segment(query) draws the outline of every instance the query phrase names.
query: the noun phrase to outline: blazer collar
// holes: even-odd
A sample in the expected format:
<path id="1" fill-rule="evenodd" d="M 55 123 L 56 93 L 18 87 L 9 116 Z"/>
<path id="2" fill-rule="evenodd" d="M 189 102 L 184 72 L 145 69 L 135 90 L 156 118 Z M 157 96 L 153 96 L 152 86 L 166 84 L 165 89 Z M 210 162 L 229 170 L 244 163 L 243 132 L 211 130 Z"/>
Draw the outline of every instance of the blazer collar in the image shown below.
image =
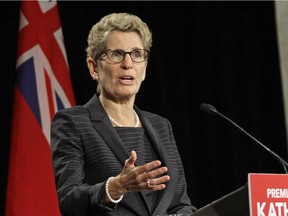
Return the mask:
<path id="1" fill-rule="evenodd" d="M 125 162 L 125 160 L 130 157 L 128 156 L 130 155 L 122 143 L 111 123 L 108 116 L 99 100 L 97 95 L 95 94 L 91 99 L 86 105 L 83 105 L 89 110 L 91 121 L 93 122 L 93 126 L 99 134 L 111 149 L 119 160 L 124 166 Z"/>
<path id="2" fill-rule="evenodd" d="M 163 164 L 161 165 L 169 163 L 162 149 L 162 147 L 160 144 L 159 138 L 157 136 L 155 130 L 152 125 L 150 121 L 143 115 L 142 115 L 140 110 L 136 107 L 135 108 L 135 109 L 138 114 L 143 126 L 144 127 L 151 142 L 151 143 L 155 149 L 156 153 L 161 161 L 162 163 Z"/>

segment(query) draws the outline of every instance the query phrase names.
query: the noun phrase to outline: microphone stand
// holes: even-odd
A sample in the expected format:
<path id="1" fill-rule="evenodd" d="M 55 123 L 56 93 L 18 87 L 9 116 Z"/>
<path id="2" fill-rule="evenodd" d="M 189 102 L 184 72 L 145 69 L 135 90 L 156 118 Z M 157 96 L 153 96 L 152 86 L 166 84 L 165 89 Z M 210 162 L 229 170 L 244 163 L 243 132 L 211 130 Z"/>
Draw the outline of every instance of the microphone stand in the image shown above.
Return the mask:
<path id="1" fill-rule="evenodd" d="M 240 132 L 244 133 L 245 134 L 250 138 L 260 145 L 263 148 L 267 151 L 279 161 L 283 167 L 284 170 L 286 174 L 288 173 L 287 171 L 288 163 L 284 160 L 278 155 L 270 149 L 255 138 L 246 131 L 245 130 L 230 119 L 221 113 L 216 110 L 216 108 L 211 105 L 207 105 L 209 109 L 210 112 L 208 113 L 212 114 L 212 113 L 217 115 L 221 117 L 229 122 L 233 125 L 240 130 Z"/>

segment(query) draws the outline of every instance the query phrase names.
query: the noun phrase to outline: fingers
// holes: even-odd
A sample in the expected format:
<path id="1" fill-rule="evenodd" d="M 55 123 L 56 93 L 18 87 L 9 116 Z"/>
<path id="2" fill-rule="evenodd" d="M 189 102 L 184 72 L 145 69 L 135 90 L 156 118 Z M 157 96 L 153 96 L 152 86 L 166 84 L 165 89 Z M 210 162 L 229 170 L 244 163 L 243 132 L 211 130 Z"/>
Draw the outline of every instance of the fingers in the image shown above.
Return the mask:
<path id="1" fill-rule="evenodd" d="M 156 168 L 160 166 L 161 164 L 162 163 L 158 160 L 154 161 L 153 161 L 142 166 L 140 166 L 135 170 L 135 174 L 138 175 L 142 173 L 144 173 Z M 125 162 L 125 166 L 126 168 L 130 167 L 134 167 L 137 159 L 137 154 L 133 149 L 130 154 L 130 156 Z"/>
<path id="2" fill-rule="evenodd" d="M 166 175 L 158 178 L 150 179 L 149 178 L 146 182 L 146 190 L 152 190 L 156 191 L 157 190 L 161 190 L 165 188 L 166 188 L 166 187 L 165 183 L 169 181 L 170 180 L 170 176 Z"/>
<path id="3" fill-rule="evenodd" d="M 158 161 L 154 161 L 144 165 L 136 167 L 132 170 L 133 176 L 135 177 L 134 182 L 134 184 L 130 185 L 129 189 L 134 190 L 154 190 L 152 191 L 160 190 L 164 189 L 166 187 L 165 183 L 170 180 L 170 176 L 164 174 L 167 173 L 168 169 L 167 167 L 160 167 L 162 162 Z"/>
<path id="4" fill-rule="evenodd" d="M 136 176 L 140 175 L 144 173 L 148 173 L 149 172 L 151 178 L 164 173 L 167 172 L 168 169 L 166 167 L 162 167 L 158 169 L 155 169 L 161 166 L 161 162 L 158 160 L 154 161 L 153 161 L 141 166 L 139 166 L 134 169 L 133 170 L 134 175 Z M 135 151 L 133 150 L 132 149 L 130 156 L 125 162 L 125 168 L 130 168 L 135 167 L 135 163 L 137 159 L 137 155 Z M 151 171 L 152 170 L 154 171 Z"/>
<path id="5" fill-rule="evenodd" d="M 153 161 L 144 165 L 139 167 L 139 170 L 143 172 L 148 172 L 152 170 L 156 169 L 156 168 L 161 166 L 161 161 L 157 160 L 155 161 Z"/>
<path id="6" fill-rule="evenodd" d="M 167 173 L 168 169 L 167 167 L 160 167 L 160 168 L 152 170 L 146 173 L 146 184 L 144 188 L 146 190 L 152 190 L 156 191 L 157 190 L 161 190 L 165 188 L 167 186 L 164 184 L 170 180 L 170 176 L 169 175 L 165 175 L 163 174 Z"/>
<path id="7" fill-rule="evenodd" d="M 125 161 L 124 169 L 122 171 L 119 175 L 119 179 L 121 187 L 121 190 L 126 192 L 130 191 L 153 190 L 155 191 L 164 189 L 166 187 L 165 183 L 170 180 L 170 176 L 166 174 L 168 170 L 166 166 L 161 167 L 161 161 L 157 160 L 148 163 L 140 166 L 134 166 L 137 159 L 137 155 L 135 151 L 131 151 L 130 157 Z"/>
<path id="8" fill-rule="evenodd" d="M 151 165 L 152 166 L 145 167 L 148 165 L 147 163 L 143 169 L 147 170 L 145 172 L 145 174 L 146 172 L 145 177 L 150 179 L 151 178 L 156 178 L 154 177 L 159 176 L 167 172 L 168 170 L 168 168 L 167 167 L 159 167 L 162 164 L 160 162 L 160 165 L 156 165 L 159 163 L 155 163 L 153 166 L 153 164 L 148 164 Z M 158 166 L 159 168 L 157 168 Z"/>
<path id="9" fill-rule="evenodd" d="M 138 181 L 139 182 L 146 182 L 147 180 L 148 179 L 152 179 L 163 175 L 168 172 L 168 168 L 164 166 L 165 167 L 161 167 L 161 161 L 157 160 L 150 162 L 141 166 L 136 167 L 131 171 Z"/>

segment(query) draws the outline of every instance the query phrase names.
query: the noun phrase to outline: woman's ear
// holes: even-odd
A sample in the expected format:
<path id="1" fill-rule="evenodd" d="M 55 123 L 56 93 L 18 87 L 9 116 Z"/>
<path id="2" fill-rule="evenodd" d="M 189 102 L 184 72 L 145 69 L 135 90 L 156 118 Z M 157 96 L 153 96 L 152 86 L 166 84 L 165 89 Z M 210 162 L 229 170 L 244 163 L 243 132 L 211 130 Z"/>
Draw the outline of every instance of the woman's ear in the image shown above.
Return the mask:
<path id="1" fill-rule="evenodd" d="M 142 81 L 144 81 L 146 76 L 146 70 L 142 75 Z"/>
<path id="2" fill-rule="evenodd" d="M 146 61 L 145 64 L 146 64 L 145 67 L 144 73 L 143 73 L 141 78 L 143 82 L 145 79 L 146 75 L 146 71 L 148 63 L 148 61 Z"/>
<path id="3" fill-rule="evenodd" d="M 96 61 L 93 58 L 89 57 L 86 60 L 87 66 L 89 70 L 91 76 L 93 80 L 98 80 L 97 65 Z"/>

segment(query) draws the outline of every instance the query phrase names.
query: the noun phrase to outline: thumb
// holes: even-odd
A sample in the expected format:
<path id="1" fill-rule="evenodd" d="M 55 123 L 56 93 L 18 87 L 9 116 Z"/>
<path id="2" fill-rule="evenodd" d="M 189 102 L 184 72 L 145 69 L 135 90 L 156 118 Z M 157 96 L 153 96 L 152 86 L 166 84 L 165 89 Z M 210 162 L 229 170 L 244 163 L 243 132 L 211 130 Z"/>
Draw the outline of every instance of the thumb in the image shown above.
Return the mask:
<path id="1" fill-rule="evenodd" d="M 137 159 L 137 154 L 133 149 L 130 154 L 130 157 L 126 160 L 125 165 L 127 167 L 132 167 L 130 166 L 134 167 L 134 165 Z"/>

